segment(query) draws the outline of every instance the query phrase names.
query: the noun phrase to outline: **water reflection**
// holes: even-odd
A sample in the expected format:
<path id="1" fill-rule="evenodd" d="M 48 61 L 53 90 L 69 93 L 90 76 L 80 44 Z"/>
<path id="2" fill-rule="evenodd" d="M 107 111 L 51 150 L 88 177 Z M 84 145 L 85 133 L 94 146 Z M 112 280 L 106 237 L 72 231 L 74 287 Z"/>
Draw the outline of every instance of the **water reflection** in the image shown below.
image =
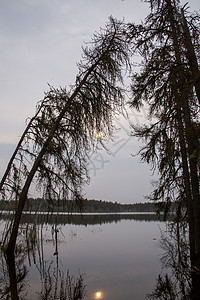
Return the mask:
<path id="1" fill-rule="evenodd" d="M 199 299 L 200 291 L 200 271 L 192 268 L 191 269 L 187 227 L 181 223 L 165 226 L 165 223 L 158 223 L 162 226 L 161 237 L 159 244 L 160 250 L 152 244 L 158 243 L 161 234 L 157 232 L 157 223 L 152 215 L 143 215 L 143 220 L 138 220 L 136 215 L 114 216 L 100 216 L 96 219 L 92 216 L 81 218 L 81 216 L 72 216 L 75 225 L 71 225 L 72 219 L 65 216 L 39 216 L 38 224 L 34 223 L 31 215 L 24 217 L 20 232 L 16 249 L 15 256 L 5 259 L 4 252 L 6 248 L 6 236 L 2 237 L 1 248 L 1 257 L 0 299 L 25 300 L 30 299 L 34 300 L 59 299 L 77 300 L 86 299 L 92 300 L 97 299 L 115 299 L 119 300 L 130 299 L 143 300 L 148 292 L 147 299 L 164 299 L 171 300 L 190 299 L 194 300 Z M 159 266 L 156 261 L 156 255 L 162 251 L 162 271 L 159 275 Z M 151 291 L 156 274 L 158 274 L 155 289 Z M 9 220 L 9 216 L 4 216 L 4 223 Z M 65 225 L 58 224 L 58 219 L 63 221 Z M 87 218 L 90 224 L 85 224 Z M 95 225 L 98 219 L 99 225 Z"/>
<path id="2" fill-rule="evenodd" d="M 2 264 L 6 281 L 3 277 L 1 281 L 2 285 L 0 293 L 3 299 L 70 299 L 114 299 L 121 300 L 133 298 L 139 300 L 144 299 L 145 289 L 152 286 L 153 281 L 152 274 L 156 274 L 158 267 L 156 264 L 156 252 L 152 245 L 155 238 L 157 238 L 157 223 L 155 220 L 156 215 L 124 215 L 82 216 L 57 216 L 38 216 L 36 225 L 34 215 L 24 215 L 15 255 L 15 273 L 12 268 L 14 264 L 9 261 L 5 261 L 2 247 Z M 9 216 L 4 216 L 4 221 L 9 220 Z M 146 286 L 141 291 L 144 282 Z M 60 221 L 64 222 L 61 226 Z M 87 225 L 86 218 L 89 223 Z M 75 225 L 70 225 L 74 222 Z"/>
<path id="3" fill-rule="evenodd" d="M 99 291 L 94 294 L 94 299 L 104 299 L 104 295 L 102 291 Z"/>
<path id="4" fill-rule="evenodd" d="M 9 260 L 6 261 L 3 252 L 4 249 L 2 249 L 1 254 L 1 266 L 0 287 L 0 299 L 19 299 L 19 295 L 21 299 L 25 299 L 26 291 L 26 283 L 28 272 L 27 265 L 26 267 L 25 260 L 26 254 L 24 252 L 24 248 L 21 243 L 17 248 L 16 251 L 16 260 L 14 257 Z M 9 267 L 10 272 L 8 272 L 8 265 Z"/>
<path id="5" fill-rule="evenodd" d="M 54 227 L 54 224 L 66 225 L 67 224 L 82 225 L 86 226 L 91 225 L 99 225 L 111 223 L 117 223 L 123 220 L 130 220 L 150 222 L 153 221 L 163 221 L 161 217 L 160 219 L 156 214 L 152 213 L 153 214 L 142 213 L 138 214 L 132 213 L 121 214 L 123 213 L 115 214 L 60 214 L 44 214 L 40 213 L 42 214 L 37 215 L 37 224 L 50 224 Z M 35 214 L 25 213 L 21 219 L 21 223 L 26 224 L 35 224 Z M 9 220 L 12 216 L 5 214 L 0 216 L 2 220 Z M 173 219 L 172 215 L 171 219 Z M 170 216 L 169 219 L 170 220 Z"/>
<path id="6" fill-rule="evenodd" d="M 70 275 L 68 270 L 66 274 L 65 273 L 60 271 L 60 269 L 54 269 L 50 263 L 46 268 L 45 271 L 43 278 L 42 277 L 41 291 L 39 295 L 38 299 L 43 300 L 53 299 L 66 300 L 79 300 L 84 299 L 85 293 L 85 286 L 83 283 L 83 277 L 81 274 L 80 276 L 76 278 Z"/>
<path id="7" fill-rule="evenodd" d="M 186 224 L 177 223 L 175 224 L 171 224 L 167 232 L 162 232 L 161 239 L 159 245 L 163 251 L 163 255 L 161 257 L 162 267 L 163 265 L 162 272 L 158 276 L 155 288 L 151 294 L 148 294 L 147 298 L 154 300 L 159 299 L 176 300 L 182 299 L 187 300 L 195 300 L 199 299 L 200 291 L 200 271 L 192 269 L 190 262 L 190 256 L 188 240 L 188 233 Z"/>
<path id="8" fill-rule="evenodd" d="M 5 255 L 5 251 L 6 245 L 1 244 L 0 259 L 1 257 L 0 274 L 1 272 L 0 281 L 0 299 L 25 300 L 29 298 L 31 299 L 46 300 L 57 299 L 62 300 L 66 299 L 71 300 L 82 300 L 85 296 L 85 287 L 82 273 L 76 277 L 70 275 L 69 270 L 65 273 L 59 265 L 58 244 L 58 233 L 59 231 L 56 227 L 52 232 L 52 241 L 55 241 L 55 251 L 52 255 L 57 259 L 49 261 L 45 260 L 43 244 L 44 239 L 43 232 L 43 226 L 34 226 L 21 227 L 20 234 L 14 255 L 12 254 L 8 256 Z M 35 292 L 29 288 L 28 277 L 29 274 L 28 269 L 34 265 L 39 273 L 40 279 L 40 291 Z"/>

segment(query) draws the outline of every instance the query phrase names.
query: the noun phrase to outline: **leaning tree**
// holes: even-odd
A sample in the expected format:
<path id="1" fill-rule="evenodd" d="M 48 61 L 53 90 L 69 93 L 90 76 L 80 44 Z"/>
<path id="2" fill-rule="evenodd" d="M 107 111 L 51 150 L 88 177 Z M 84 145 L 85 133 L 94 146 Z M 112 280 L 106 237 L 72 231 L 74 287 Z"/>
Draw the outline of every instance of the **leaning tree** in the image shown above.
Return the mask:
<path id="1" fill-rule="evenodd" d="M 123 110 L 125 91 L 123 84 L 123 73 L 130 67 L 129 60 L 129 53 L 126 35 L 123 28 L 123 23 L 111 18 L 105 29 L 95 34 L 91 42 L 83 50 L 83 56 L 81 61 L 78 65 L 78 73 L 75 83 L 68 92 L 65 88 L 56 89 L 51 86 L 44 98 L 38 105 L 36 114 L 30 121 L 9 163 L 1 184 L 1 198 L 5 200 L 16 199 L 16 209 L 11 227 L 5 240 L 6 246 L 6 255 L 9 262 L 9 273 L 12 287 L 12 295 L 13 299 L 18 299 L 16 281 L 16 275 L 14 263 L 14 252 L 22 213 L 31 187 L 42 190 L 43 198 L 49 201 L 65 197 L 75 200 L 80 199 L 82 185 L 88 177 L 87 171 L 88 153 L 96 146 L 96 137 L 95 132 L 103 131 L 110 135 L 113 129 L 112 117 L 114 112 Z"/>

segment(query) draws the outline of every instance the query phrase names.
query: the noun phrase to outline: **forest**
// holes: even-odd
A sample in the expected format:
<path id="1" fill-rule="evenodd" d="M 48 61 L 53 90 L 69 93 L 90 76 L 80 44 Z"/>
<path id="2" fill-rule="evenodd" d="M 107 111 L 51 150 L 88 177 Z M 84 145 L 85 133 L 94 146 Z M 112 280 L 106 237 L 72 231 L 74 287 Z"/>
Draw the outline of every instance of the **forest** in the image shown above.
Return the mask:
<path id="1" fill-rule="evenodd" d="M 40 198 L 32 199 L 34 198 L 29 198 L 24 208 L 24 211 L 37 212 L 50 212 L 48 213 L 57 212 L 64 212 L 69 214 L 73 212 L 84 213 L 98 213 L 121 212 L 156 212 L 156 207 L 154 203 L 150 202 L 143 203 L 125 204 L 121 204 L 116 202 L 114 203 L 109 201 L 95 200 L 90 200 L 84 199 L 79 203 L 74 202 L 70 200 L 63 200 L 47 202 Z M 1 200 L 0 205 L 1 211 L 15 211 L 16 207 L 16 202 L 11 200 L 10 202 Z"/>
<path id="2" fill-rule="evenodd" d="M 13 198 L 16 205 L 13 219 L 4 238 L 4 250 L 11 282 L 13 300 L 18 300 L 15 263 L 15 253 L 21 220 L 24 210 L 33 209 L 36 202 L 40 206 L 39 210 L 53 208 L 60 209 L 60 199 L 72 199 L 65 205 L 72 207 L 76 204 L 85 207 L 85 211 L 101 211 L 143 209 L 151 210 L 157 203 L 159 212 L 167 216 L 173 207 L 175 211 L 174 223 L 184 235 L 187 227 L 191 269 L 192 287 L 189 299 L 199 299 L 200 289 L 200 204 L 199 177 L 200 147 L 200 127 L 199 123 L 200 93 L 200 17 L 198 13 L 189 11 L 187 4 L 182 7 L 178 0 L 148 0 L 150 13 L 140 24 L 122 22 L 110 16 L 107 25 L 93 36 L 92 40 L 84 49 L 74 84 L 68 91 L 66 87 L 55 88 L 50 86 L 43 99 L 37 105 L 35 114 L 29 121 L 8 164 L 0 184 L 0 199 L 13 205 Z M 152 203 L 131 205 L 83 200 L 82 185 L 89 182 L 88 165 L 90 151 L 95 151 L 100 145 L 106 149 L 103 137 L 112 138 L 114 129 L 113 116 L 120 114 L 127 117 L 126 107 L 139 111 L 144 105 L 148 111 L 148 121 L 143 125 L 133 124 L 130 119 L 131 135 L 142 141 L 142 146 L 138 154 L 142 162 L 148 163 L 153 172 L 158 173 L 158 179 L 153 185 L 153 190 L 148 199 Z M 34 203 L 28 196 L 32 185 L 42 197 Z M 124 83 L 127 76 L 132 81 L 128 87 Z M 135 62 L 135 56 L 140 57 L 140 62 Z"/>
<path id="3" fill-rule="evenodd" d="M 132 220 L 149 222 L 158 220 L 164 222 L 164 220 L 155 214 L 148 214 L 145 212 L 140 214 L 128 213 L 124 214 L 114 213 L 109 214 L 109 213 L 103 214 L 99 213 L 97 214 L 92 213 L 86 214 L 64 214 L 60 213 L 59 215 L 51 214 L 42 214 L 37 215 L 37 225 L 43 225 L 47 224 L 53 227 L 57 224 L 61 226 L 68 224 L 88 226 L 91 225 L 99 225 L 111 223 L 117 223 L 123 220 Z M 36 215 L 33 211 L 30 215 L 27 211 L 27 213 L 23 215 L 21 220 L 22 226 L 27 226 L 27 224 L 30 226 L 35 224 Z M 7 214 L 1 215 L 1 220 L 10 220 L 11 216 Z M 173 220 L 173 216 L 168 218 L 169 222 Z"/>

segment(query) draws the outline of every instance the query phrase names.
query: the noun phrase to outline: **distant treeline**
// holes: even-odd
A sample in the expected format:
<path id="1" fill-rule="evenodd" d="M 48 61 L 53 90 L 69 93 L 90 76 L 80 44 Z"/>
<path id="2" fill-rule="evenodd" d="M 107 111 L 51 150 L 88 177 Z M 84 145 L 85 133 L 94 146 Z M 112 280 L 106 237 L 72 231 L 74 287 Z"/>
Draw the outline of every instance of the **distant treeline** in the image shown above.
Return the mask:
<path id="1" fill-rule="evenodd" d="M 61 214 L 63 213 L 58 214 L 54 213 L 50 214 L 41 214 L 33 213 L 29 214 L 28 212 L 22 215 L 21 224 L 47 224 L 52 225 L 56 224 L 63 225 L 69 224 L 76 225 L 81 225 L 85 226 L 92 225 L 99 225 L 115 223 L 121 222 L 123 220 L 133 220 L 139 222 L 164 221 L 163 217 L 156 214 L 140 213 L 142 214 L 131 213 L 123 214 L 111 213 L 105 214 L 101 213 L 97 214 Z M 12 219 L 12 214 L 0 214 L 0 220 L 4 220 L 4 221 Z M 170 216 L 167 220 L 172 221 L 174 216 Z"/>
<path id="2" fill-rule="evenodd" d="M 156 210 L 155 204 L 150 202 L 142 203 L 126 204 L 122 204 L 115 202 L 111 202 L 99 200 L 86 200 L 88 199 L 83 200 L 78 203 L 70 200 L 47 201 L 41 198 L 32 199 L 34 198 L 29 198 L 24 209 L 25 211 L 56 212 L 74 212 L 97 213 L 121 212 L 155 212 Z M 14 201 L 8 201 L 0 200 L 0 210 L 7 210 L 11 211 L 15 210 L 17 203 Z"/>

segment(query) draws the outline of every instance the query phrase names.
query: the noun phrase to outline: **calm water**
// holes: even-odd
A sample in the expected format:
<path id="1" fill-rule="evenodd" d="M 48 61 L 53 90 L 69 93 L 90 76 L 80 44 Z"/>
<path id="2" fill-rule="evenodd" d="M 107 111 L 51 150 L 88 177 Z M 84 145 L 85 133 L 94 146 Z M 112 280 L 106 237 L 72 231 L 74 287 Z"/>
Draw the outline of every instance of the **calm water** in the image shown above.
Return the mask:
<path id="1" fill-rule="evenodd" d="M 57 219 L 57 225 L 55 226 L 55 220 L 46 220 L 45 223 L 37 222 L 37 236 L 39 239 L 35 248 L 35 254 L 27 256 L 25 260 L 27 265 L 28 273 L 25 284 L 27 293 L 25 299 L 29 299 L 36 300 L 40 299 L 38 295 L 41 291 L 41 284 L 47 277 L 54 282 L 69 270 L 70 275 L 76 277 L 82 274 L 86 292 L 86 299 L 90 300 L 95 299 L 120 300 L 132 299 L 141 300 L 145 299 L 146 294 L 151 292 L 155 284 L 155 280 L 159 273 L 161 268 L 159 257 L 161 250 L 157 245 L 160 237 L 160 228 L 165 229 L 165 223 L 154 220 L 154 216 L 147 217 L 143 216 L 121 216 L 116 217 L 114 216 L 89 216 L 81 221 L 74 216 L 72 221 L 66 220 L 66 216 Z M 22 224 L 22 235 L 20 241 L 26 235 L 25 231 L 27 224 Z M 33 215 L 23 222 L 25 222 L 32 223 Z M 56 239 L 55 227 L 57 229 L 57 244 Z M 3 227 L 4 221 L 0 227 Z"/>

